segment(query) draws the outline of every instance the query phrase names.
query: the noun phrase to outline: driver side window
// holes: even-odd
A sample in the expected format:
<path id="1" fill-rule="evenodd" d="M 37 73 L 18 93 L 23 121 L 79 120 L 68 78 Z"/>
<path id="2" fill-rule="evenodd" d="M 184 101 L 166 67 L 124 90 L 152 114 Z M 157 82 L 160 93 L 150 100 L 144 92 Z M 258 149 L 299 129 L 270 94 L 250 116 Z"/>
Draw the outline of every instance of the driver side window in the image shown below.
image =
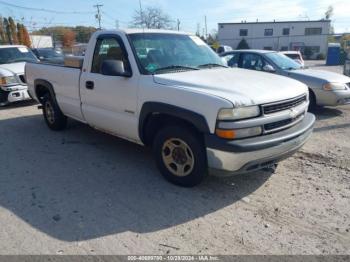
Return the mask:
<path id="1" fill-rule="evenodd" d="M 245 69 L 260 71 L 262 71 L 264 66 L 266 65 L 265 61 L 260 55 L 256 54 L 248 53 L 246 53 L 242 55 L 242 62 L 241 67 Z"/>
<path id="2" fill-rule="evenodd" d="M 231 67 L 238 67 L 239 58 L 239 54 L 228 54 L 230 55 L 226 55 L 224 58 L 226 61 L 228 66 Z"/>
<path id="3" fill-rule="evenodd" d="M 124 67 L 128 72 L 130 68 L 129 60 L 128 62 L 127 55 L 124 49 L 117 39 L 113 38 L 109 37 L 111 38 L 106 38 L 98 39 L 94 53 L 92 66 L 91 71 L 91 73 L 96 73 L 101 74 L 101 68 L 104 61 L 109 60 L 118 60 L 123 62 L 124 63 Z"/>

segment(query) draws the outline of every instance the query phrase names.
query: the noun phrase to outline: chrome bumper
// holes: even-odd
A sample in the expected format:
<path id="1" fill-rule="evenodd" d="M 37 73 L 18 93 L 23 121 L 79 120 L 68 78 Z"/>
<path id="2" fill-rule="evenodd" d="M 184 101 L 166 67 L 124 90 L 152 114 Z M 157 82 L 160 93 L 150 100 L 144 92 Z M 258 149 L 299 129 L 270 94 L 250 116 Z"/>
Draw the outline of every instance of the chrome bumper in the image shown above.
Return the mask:
<path id="1" fill-rule="evenodd" d="M 21 86 L 23 85 L 19 86 L 7 87 L 5 91 L 3 87 L 0 91 L 4 93 L 3 96 L 6 95 L 7 97 L 7 101 L 5 101 L 1 104 L 4 104 L 21 101 L 28 100 L 32 99 L 31 98 L 28 93 L 28 91 L 27 86 Z"/>
<path id="2" fill-rule="evenodd" d="M 213 137 L 207 139 L 207 157 L 210 174 L 224 176 L 233 175 L 251 172 L 268 167 L 287 158 L 292 155 L 305 144 L 310 137 L 312 133 L 315 120 L 315 116 L 311 114 L 307 114 L 302 122 L 287 130 L 270 135 L 266 135 L 255 138 L 236 141 L 223 141 Z"/>
<path id="3" fill-rule="evenodd" d="M 336 106 L 350 104 L 350 89 L 346 90 L 328 91 L 321 90 L 323 91 L 317 91 L 317 104 L 321 106 Z"/>

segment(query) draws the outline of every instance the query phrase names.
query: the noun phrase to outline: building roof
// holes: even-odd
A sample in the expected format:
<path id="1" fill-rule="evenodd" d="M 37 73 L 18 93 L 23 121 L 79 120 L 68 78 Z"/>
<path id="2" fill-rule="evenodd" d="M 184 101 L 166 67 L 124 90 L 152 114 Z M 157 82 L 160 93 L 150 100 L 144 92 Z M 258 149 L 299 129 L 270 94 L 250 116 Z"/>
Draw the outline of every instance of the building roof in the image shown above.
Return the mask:
<path id="1" fill-rule="evenodd" d="M 328 20 L 324 19 L 325 20 L 314 20 L 296 21 L 275 21 L 259 22 L 261 21 L 255 22 L 229 22 L 219 23 L 219 25 L 233 25 L 250 24 L 273 24 L 290 23 L 313 23 L 317 22 L 324 23 L 330 23 L 331 21 L 332 20 Z"/>

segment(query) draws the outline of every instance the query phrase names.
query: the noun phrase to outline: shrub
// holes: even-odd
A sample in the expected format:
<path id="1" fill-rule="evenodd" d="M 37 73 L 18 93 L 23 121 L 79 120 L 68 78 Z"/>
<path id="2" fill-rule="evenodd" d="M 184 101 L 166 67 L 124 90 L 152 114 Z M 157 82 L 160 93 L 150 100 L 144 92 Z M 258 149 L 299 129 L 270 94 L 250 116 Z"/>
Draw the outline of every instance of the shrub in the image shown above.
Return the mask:
<path id="1" fill-rule="evenodd" d="M 326 57 L 325 56 L 323 53 L 321 53 L 317 55 L 316 59 L 319 60 L 325 60 Z"/>

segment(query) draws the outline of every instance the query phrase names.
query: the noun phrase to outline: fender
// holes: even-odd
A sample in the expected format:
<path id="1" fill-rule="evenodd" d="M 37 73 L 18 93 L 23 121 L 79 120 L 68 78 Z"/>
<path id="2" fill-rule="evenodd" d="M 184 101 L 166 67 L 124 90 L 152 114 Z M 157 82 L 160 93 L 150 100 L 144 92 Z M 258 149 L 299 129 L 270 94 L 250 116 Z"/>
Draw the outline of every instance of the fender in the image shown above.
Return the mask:
<path id="1" fill-rule="evenodd" d="M 159 102 L 147 102 L 143 104 L 140 114 L 139 121 L 139 136 L 142 142 L 145 139 L 144 134 L 145 123 L 146 124 L 149 117 L 155 114 L 164 114 L 184 120 L 192 124 L 201 132 L 206 134 L 210 134 L 210 129 L 206 120 L 204 116 L 195 112 L 182 108 L 168 104 L 163 103 Z"/>

